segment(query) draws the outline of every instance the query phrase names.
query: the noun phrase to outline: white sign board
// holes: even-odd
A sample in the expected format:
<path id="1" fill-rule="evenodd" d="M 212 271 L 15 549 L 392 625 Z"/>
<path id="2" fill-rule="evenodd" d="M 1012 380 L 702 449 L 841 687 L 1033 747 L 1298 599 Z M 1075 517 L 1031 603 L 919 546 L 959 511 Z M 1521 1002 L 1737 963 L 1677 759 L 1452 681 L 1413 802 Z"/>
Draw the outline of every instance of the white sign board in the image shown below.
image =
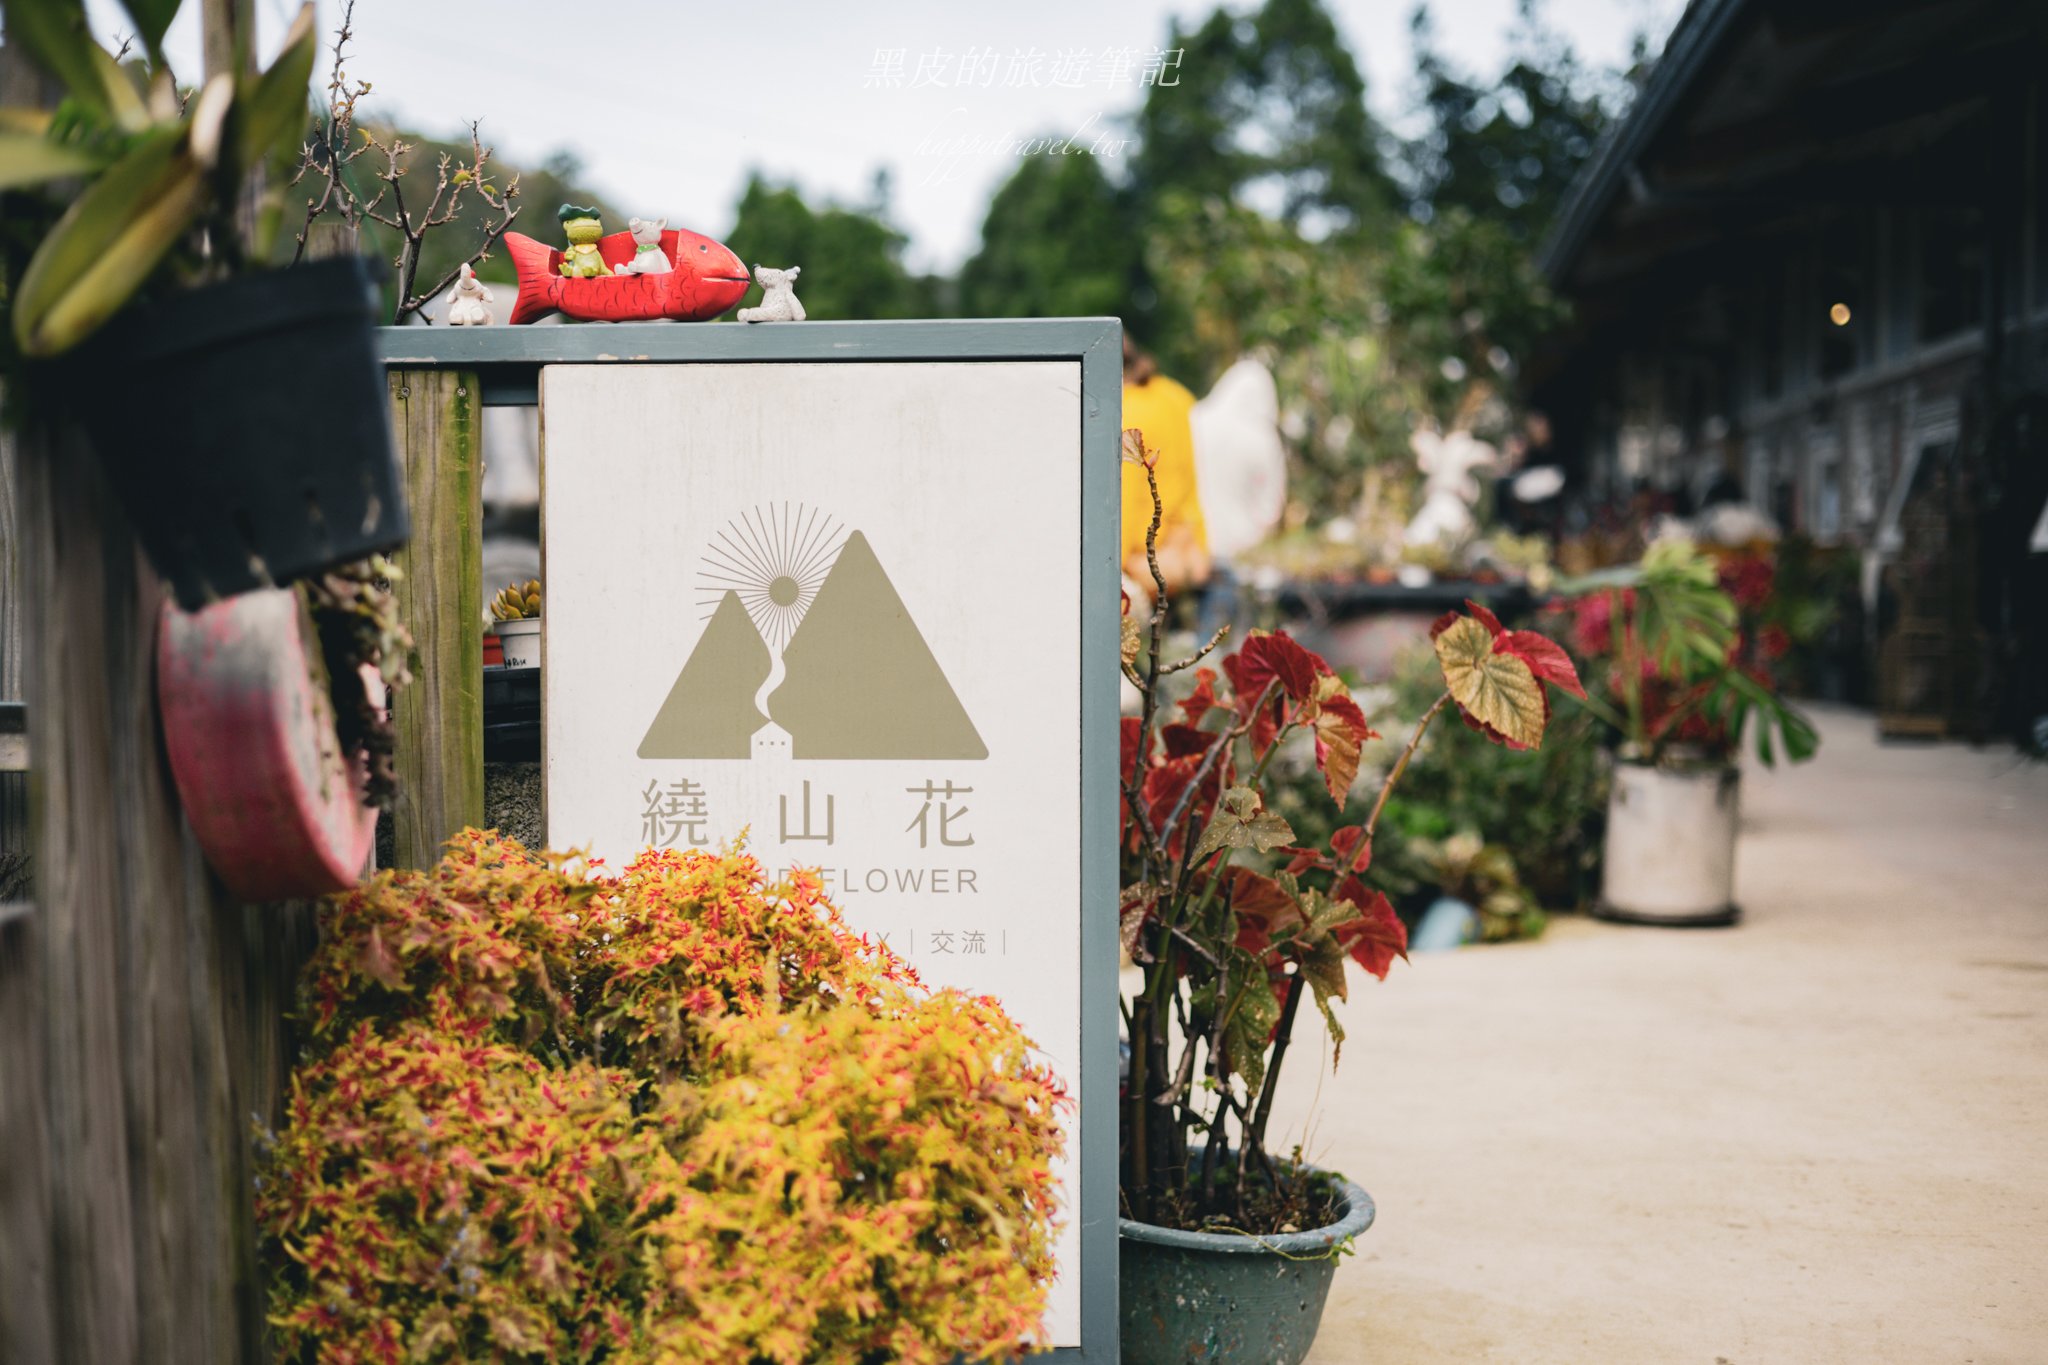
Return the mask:
<path id="1" fill-rule="evenodd" d="M 1081 366 L 1073 361 L 922 362 L 558 365 L 542 370 L 547 837 L 554 848 L 582 847 L 620 867 L 644 846 L 714 846 L 748 829 L 751 851 L 770 869 L 820 867 L 828 894 L 856 930 L 884 937 L 929 983 L 996 995 L 1079 1097 L 1080 1018 Z M 1063 1174 L 1066 1216 L 1047 1324 L 1053 1346 L 1079 1345 L 1079 1194 L 1071 1161 Z"/>

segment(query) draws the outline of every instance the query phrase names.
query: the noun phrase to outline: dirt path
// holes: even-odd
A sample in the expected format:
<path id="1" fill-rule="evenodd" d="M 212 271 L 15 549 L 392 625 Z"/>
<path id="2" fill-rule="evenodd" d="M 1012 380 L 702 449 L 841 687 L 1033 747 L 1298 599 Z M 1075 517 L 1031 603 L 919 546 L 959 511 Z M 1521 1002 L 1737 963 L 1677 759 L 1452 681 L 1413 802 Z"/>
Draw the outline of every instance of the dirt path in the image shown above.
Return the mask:
<path id="1" fill-rule="evenodd" d="M 1738 873 L 1744 925 L 1720 932 L 1632 929 L 1566 920 L 1542 942 L 1417 958 L 1381 985 L 1365 980 L 1342 1015 L 1350 1037 L 1339 1074 L 1324 1079 L 1308 1154 L 1359 1179 L 1379 1200 L 1379 1220 L 1341 1270 L 1311 1365 L 1422 1361 L 1627 1362 L 1733 1365 L 2048 1361 L 2048 769 L 1958 747 L 1878 747 L 1866 715 L 1823 713 L 1824 749 L 1816 763 L 1789 773 L 1749 775 Z M 1275 1113 L 1298 1136 L 1313 1099 L 1314 1067 L 1299 1066 Z M 1300 1039 L 1303 1063 L 1324 1038 Z"/>

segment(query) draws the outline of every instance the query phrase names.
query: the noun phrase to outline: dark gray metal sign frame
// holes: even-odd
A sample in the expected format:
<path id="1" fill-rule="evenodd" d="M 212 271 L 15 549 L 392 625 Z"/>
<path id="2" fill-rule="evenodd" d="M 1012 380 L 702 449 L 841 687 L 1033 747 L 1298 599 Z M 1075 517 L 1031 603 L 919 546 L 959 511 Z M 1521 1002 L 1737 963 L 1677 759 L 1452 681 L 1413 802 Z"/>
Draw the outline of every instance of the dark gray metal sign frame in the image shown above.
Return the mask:
<path id="1" fill-rule="evenodd" d="M 477 376 L 479 393 L 454 392 L 487 405 L 536 406 L 540 367 L 561 364 L 739 364 L 776 362 L 1073 361 L 1081 371 L 1081 599 L 1075 613 L 1081 634 L 1080 857 L 1080 1074 L 1076 1081 L 1080 1119 L 1075 1140 L 1080 1204 L 1066 1215 L 1079 1221 L 1082 1254 L 1081 1347 L 1056 1350 L 1045 1358 L 1081 1365 L 1113 1365 L 1118 1358 L 1118 1187 L 1117 874 L 1119 578 L 1118 569 L 1121 414 L 1121 323 L 1115 319 L 830 322 L 762 325 L 654 323 L 472 328 L 412 327 L 379 329 L 378 348 L 397 385 L 407 372 L 444 371 Z"/>

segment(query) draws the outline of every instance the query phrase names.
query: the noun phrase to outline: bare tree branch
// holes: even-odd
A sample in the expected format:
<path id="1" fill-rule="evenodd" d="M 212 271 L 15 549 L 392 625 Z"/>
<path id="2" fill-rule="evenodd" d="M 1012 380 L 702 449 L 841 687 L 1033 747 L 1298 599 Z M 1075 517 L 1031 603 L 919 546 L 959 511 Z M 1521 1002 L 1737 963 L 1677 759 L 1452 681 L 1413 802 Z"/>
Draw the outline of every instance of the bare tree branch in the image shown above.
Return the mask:
<path id="1" fill-rule="evenodd" d="M 357 231 L 367 221 L 392 230 L 400 240 L 393 260 L 398 288 L 391 321 L 398 324 L 414 313 L 433 320 L 424 307 L 459 279 L 462 268 L 485 259 L 519 214 L 517 174 L 500 190 L 490 183 L 488 165 L 494 150 L 481 142 L 479 121 L 470 122 L 470 156 L 465 162 L 452 153 L 441 153 L 434 168 L 433 190 L 417 213 L 407 205 L 405 183 L 409 155 L 418 149 L 394 131 L 384 135 L 356 127 L 357 102 L 373 88 L 368 81 L 350 81 L 344 65 L 352 37 L 353 0 L 346 0 L 332 43 L 326 119 L 315 140 L 302 146 L 301 162 L 290 183 L 296 186 L 317 175 L 320 193 L 306 197 L 305 215 L 295 239 L 294 263 L 304 257 L 313 223 L 330 214 Z M 475 246 L 430 288 L 418 291 L 418 273 L 429 234 L 457 223 L 470 193 L 494 213 Z M 350 183 L 348 168 L 358 157 L 375 150 L 383 163 L 375 175 L 376 191 L 367 198 Z"/>

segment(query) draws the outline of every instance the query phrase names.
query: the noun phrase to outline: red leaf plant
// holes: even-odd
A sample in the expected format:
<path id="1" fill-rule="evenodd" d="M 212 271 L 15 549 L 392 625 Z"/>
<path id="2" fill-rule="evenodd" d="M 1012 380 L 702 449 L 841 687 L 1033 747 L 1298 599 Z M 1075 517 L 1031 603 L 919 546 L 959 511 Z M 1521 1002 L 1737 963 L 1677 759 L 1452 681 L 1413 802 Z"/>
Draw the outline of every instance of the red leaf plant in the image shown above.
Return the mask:
<path id="1" fill-rule="evenodd" d="M 850 933 L 810 873 L 773 886 L 745 853 L 648 851 L 613 879 L 487 833 L 465 831 L 434 870 L 383 873 L 322 909 L 320 945 L 302 979 L 300 1016 L 309 1037 L 293 1076 L 283 1131 L 265 1140 L 257 1207 L 271 1267 L 270 1313 L 280 1361 L 327 1365 L 363 1362 L 570 1361 L 626 1365 L 1010 1358 L 1037 1343 L 1049 1276 L 1064 1092 L 992 999 L 926 990 L 887 948 Z"/>
<path id="2" fill-rule="evenodd" d="M 1222 630 L 1188 657 L 1170 660 L 1161 653 L 1168 607 L 1164 577 L 1156 573 L 1149 615 L 1140 621 L 1126 595 L 1122 673 L 1138 695 L 1137 714 L 1122 720 L 1122 926 L 1124 943 L 1144 981 L 1122 1004 L 1132 1057 L 1122 1105 L 1121 1188 L 1127 1217 L 1190 1228 L 1220 1223 L 1262 1234 L 1313 1209 L 1315 1196 L 1296 1165 L 1274 1161 L 1264 1149 L 1274 1093 L 1303 998 L 1313 998 L 1337 1043 L 1344 1037 L 1331 1003 L 1346 997 L 1349 963 L 1381 979 L 1406 952 L 1406 931 L 1385 897 L 1362 883 L 1380 813 L 1438 712 L 1450 705 L 1491 738 L 1521 749 L 1539 745 L 1550 713 L 1549 687 L 1581 690 L 1569 655 L 1540 634 L 1507 630 L 1481 605 L 1444 617 L 1434 631 L 1446 687 L 1388 769 L 1366 822 L 1337 829 L 1326 847 L 1302 847 L 1284 818 L 1265 807 L 1265 779 L 1276 754 L 1292 742 L 1309 745 L 1332 801 L 1343 807 L 1359 773 L 1363 746 L 1377 738 L 1362 707 L 1327 662 L 1282 631 L 1257 631 L 1210 667 L 1203 663 L 1224 642 Z M 1127 431 L 1126 452 L 1142 462 L 1143 442 Z"/>
<path id="3" fill-rule="evenodd" d="M 1591 694 L 1575 693 L 1618 736 L 1620 757 L 1626 761 L 1681 766 L 1698 763 L 1716 766 L 1732 763 L 1747 727 L 1762 763 L 1773 764 L 1780 751 L 1793 763 L 1811 757 L 1819 742 L 1811 724 L 1781 696 L 1772 666 L 1794 643 L 1774 600 L 1775 568 L 1767 557 L 1727 551 L 1717 560 L 1683 539 L 1653 542 L 1639 564 L 1608 570 L 1562 586 L 1565 594 L 1552 608 L 1595 684 Z"/>

